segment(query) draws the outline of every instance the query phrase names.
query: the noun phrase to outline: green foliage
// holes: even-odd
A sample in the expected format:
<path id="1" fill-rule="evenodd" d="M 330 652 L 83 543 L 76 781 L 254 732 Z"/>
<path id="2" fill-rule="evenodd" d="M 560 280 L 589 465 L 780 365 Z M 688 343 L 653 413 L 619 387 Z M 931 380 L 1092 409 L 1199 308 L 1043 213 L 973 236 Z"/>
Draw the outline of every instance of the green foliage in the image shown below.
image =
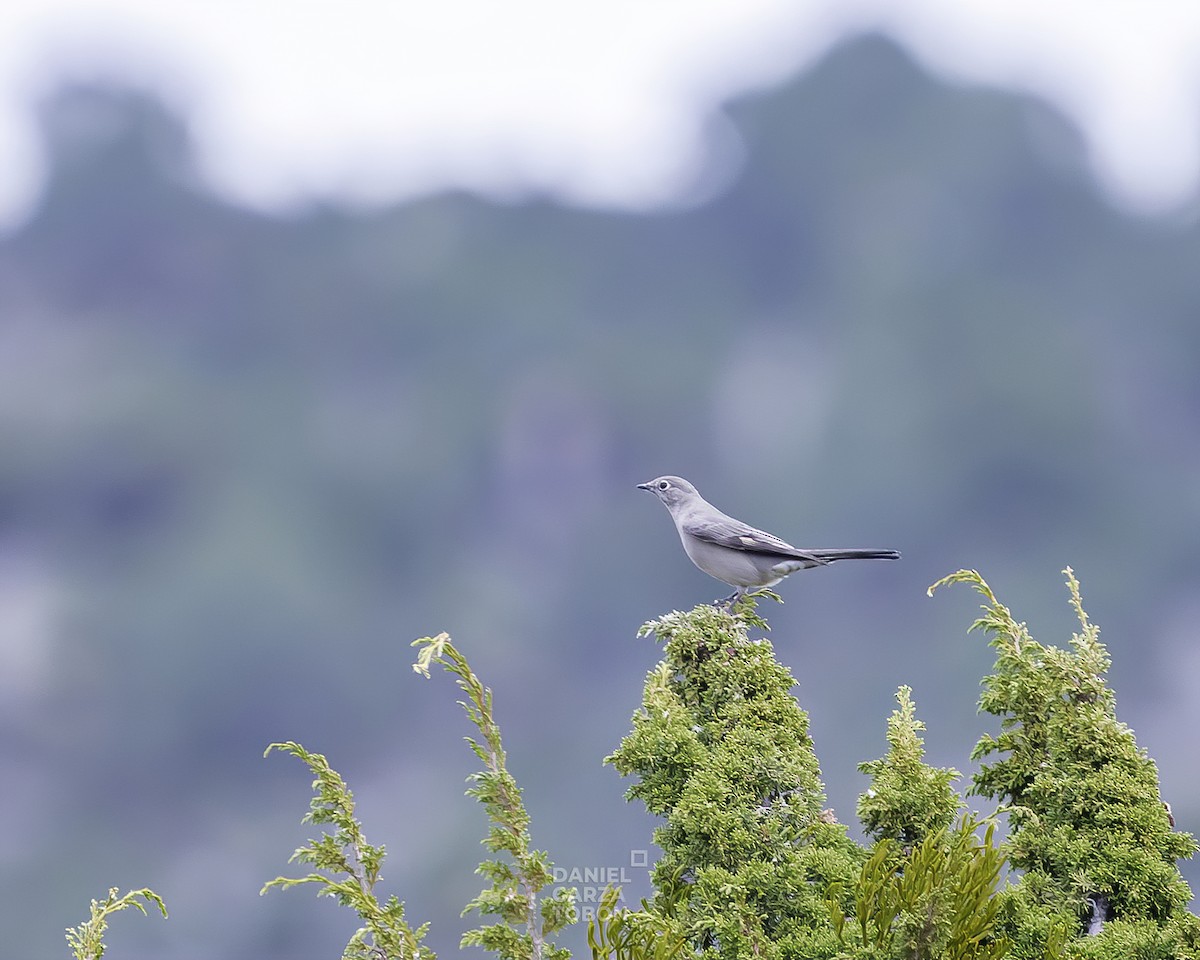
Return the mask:
<path id="1" fill-rule="evenodd" d="M 665 642 L 663 660 L 649 673 L 633 729 L 607 761 L 635 781 L 626 792 L 664 820 L 653 836 L 664 852 L 652 873 L 656 893 L 637 910 L 619 908 L 619 889 L 607 889 L 587 930 L 592 960 L 673 960 L 685 954 L 715 960 L 1200 960 L 1200 921 L 1184 909 L 1190 894 L 1174 863 L 1197 849 L 1192 836 L 1174 831 L 1159 795 L 1156 767 L 1115 714 L 1115 697 L 1103 680 L 1110 660 L 1082 606 L 1078 583 L 1069 568 L 1064 571 L 1080 627 L 1068 651 L 1039 644 L 997 599 L 976 571 L 961 571 L 936 583 L 969 582 L 988 600 L 974 626 L 989 632 L 997 664 L 985 681 L 980 707 L 1001 719 L 1001 734 L 981 737 L 972 757 L 982 760 L 973 791 L 1004 803 L 1011 835 L 997 845 L 994 819 L 965 813 L 953 786 L 957 770 L 927 766 L 910 687 L 900 686 L 887 728 L 888 753 L 859 767 L 873 779 L 858 803 L 859 817 L 876 842 L 869 851 L 852 842 L 825 803 L 806 715 L 790 692 L 795 682 L 765 639 L 749 639 L 750 628 L 766 628 L 750 595 L 728 610 L 706 605 L 665 616 L 642 627 Z M 504 960 L 569 960 L 552 937 L 576 919 L 573 889 L 542 895 L 554 876 L 546 853 L 532 849 L 527 809 L 507 763 L 491 695 L 445 633 L 421 639 L 414 670 L 428 678 L 435 662 L 454 675 L 479 738 L 465 738 L 483 765 L 466 792 L 482 804 L 488 816 L 487 857 L 476 871 L 490 882 L 464 909 L 499 919 L 463 934 L 462 946 L 482 946 Z M 349 787 L 324 757 L 290 741 L 268 746 L 300 758 L 315 775 L 308 822 L 331 828 L 290 858 L 315 867 L 305 877 L 277 877 L 261 889 L 315 883 L 364 921 L 343 952 L 343 960 L 434 960 L 422 941 L 429 925 L 412 930 L 395 895 L 382 904 L 375 893 L 386 850 L 366 842 Z M 92 901 L 90 920 L 66 932 L 76 960 L 100 960 L 108 915 L 128 907 L 166 906 L 149 888 L 118 896 L 114 887 L 104 902 Z M 1000 890 L 1005 863 L 1023 873 Z"/>
<path id="2" fill-rule="evenodd" d="M 972 758 L 985 760 L 974 780 L 974 792 L 1006 804 L 1011 829 L 1006 848 L 1012 866 L 1025 872 L 1007 895 L 1002 915 L 1017 957 L 1037 957 L 1056 928 L 1065 926 L 1076 938 L 1091 924 L 1094 934 L 1071 944 L 1073 957 L 1195 957 L 1199 922 L 1184 910 L 1191 894 L 1175 863 L 1197 850 L 1193 836 L 1173 830 L 1160 795 L 1156 765 L 1137 745 L 1132 729 L 1116 720 L 1114 695 L 1103 680 L 1110 662 L 1097 628 L 1085 614 L 1077 581 L 1069 567 L 1064 572 L 1080 627 L 1067 650 L 1037 643 L 974 571 L 959 571 L 936 584 L 967 582 L 985 597 L 984 614 L 972 626 L 988 632 L 997 655 L 995 671 L 985 679 L 980 708 L 1001 718 L 1001 734 L 981 737 Z"/>
<path id="3" fill-rule="evenodd" d="M 982 840 L 975 836 L 983 821 L 965 814 L 956 827 L 943 826 L 927 833 L 916 846 L 906 851 L 890 836 L 877 842 L 870 858 L 863 865 L 850 897 L 861 943 L 875 950 L 877 956 L 931 960 L 998 960 L 1007 954 L 1008 942 L 996 934 L 1000 901 L 995 893 L 1004 864 L 1004 855 L 993 841 L 994 824 L 988 823 Z M 841 885 L 833 885 L 826 899 L 839 942 L 845 945 L 847 935 Z"/>
<path id="4" fill-rule="evenodd" d="M 588 943 L 594 960 L 674 960 L 686 951 L 688 940 L 677 924 L 657 913 L 643 900 L 640 912 L 617 907 L 621 888 L 610 887 L 601 895 L 595 917 L 588 922 Z"/>
<path id="5" fill-rule="evenodd" d="M 746 598 L 734 613 L 706 605 L 670 614 L 641 628 L 665 641 L 664 659 L 647 677 L 642 708 L 633 716 L 633 730 L 608 760 L 622 775 L 638 777 L 626 793 L 666 820 L 653 834 L 664 853 L 652 872 L 656 893 L 644 913 L 680 928 L 697 954 L 713 958 L 834 956 L 839 946 L 826 912 L 825 895 L 831 881 L 851 882 L 864 856 L 823 804 L 825 797 L 804 711 L 789 692 L 794 683 L 791 673 L 776 660 L 769 641 L 748 639 L 748 623 L 754 623 L 752 598 Z"/>
<path id="6" fill-rule="evenodd" d="M 873 779 L 859 803 L 859 816 L 877 841 L 870 853 L 852 844 L 827 810 L 805 715 L 790 693 L 792 679 L 765 640 L 750 640 L 747 629 L 764 626 L 750 597 L 728 611 L 707 606 L 671 614 L 642 628 L 665 641 L 664 659 L 647 677 L 643 705 L 611 761 L 621 774 L 638 777 L 627 793 L 665 821 L 654 834 L 664 854 L 652 873 L 657 893 L 640 911 L 624 911 L 613 928 L 592 928 L 593 955 L 643 956 L 657 941 L 620 935 L 657 921 L 682 932 L 692 951 L 707 959 L 856 957 L 862 960 L 1054 960 L 1058 958 L 1194 958 L 1200 935 L 1197 919 L 1183 909 L 1190 894 L 1173 861 L 1196 849 L 1192 837 L 1170 830 L 1153 764 L 1115 716 L 1115 699 L 1103 680 L 1109 659 L 1082 607 L 1077 581 L 1066 571 L 1081 629 L 1067 652 L 1035 643 L 975 572 L 963 571 L 940 582 L 972 582 L 990 601 L 977 625 L 989 630 L 998 655 L 995 672 L 986 679 L 981 708 L 1002 718 L 999 737 L 983 736 L 973 756 L 985 761 L 974 780 L 974 792 L 1004 802 L 1012 833 L 1003 845 L 994 842 L 995 822 L 968 815 L 951 825 L 963 802 L 954 791 L 955 769 L 928 767 L 910 689 L 901 686 L 888 727 L 888 754 L 859 767 Z M 1006 862 L 1024 873 L 1001 889 Z"/>
<path id="7" fill-rule="evenodd" d="M 356 817 L 353 795 L 340 775 L 332 769 L 323 755 L 312 753 L 299 744 L 290 741 L 270 744 L 263 756 L 276 749 L 290 753 L 306 763 L 315 776 L 312 786 L 315 793 L 303 822 L 332 825 L 333 831 L 296 850 L 289 861 L 312 864 L 317 870 L 304 876 L 295 878 L 279 877 L 264 885 L 261 894 L 274 887 L 287 888 L 303 884 L 320 884 L 318 895 L 335 897 L 339 904 L 354 909 L 364 924 L 350 939 L 343 953 L 343 960 L 432 960 L 434 953 L 420 944 L 428 929 L 427 923 L 414 931 L 404 918 L 404 906 L 394 895 L 382 904 L 373 889 L 380 878 L 386 848 L 369 844 Z"/>
<path id="8" fill-rule="evenodd" d="M 413 669 L 428 678 L 431 664 L 437 662 L 455 676 L 467 699 L 459 702 L 481 734 L 481 740 L 465 738 L 476 756 L 484 763 L 484 769 L 470 777 L 473 786 L 466 792 L 484 806 L 491 825 L 483 843 L 490 852 L 508 854 L 508 859 L 486 858 L 476 871 L 491 882 L 463 911 L 498 916 L 499 922 L 467 931 L 461 945 L 477 945 L 496 953 L 503 960 L 565 960 L 570 953 L 552 943 L 551 936 L 576 920 L 574 891 L 565 889 L 543 898 L 540 893 L 553 881 L 553 865 L 545 853 L 531 848 L 528 817 L 517 782 L 508 770 L 500 732 L 492 711 L 492 691 L 484 686 L 445 632 L 435 637 L 419 639 L 412 644 L 420 648 Z"/>
<path id="9" fill-rule="evenodd" d="M 924 750 L 920 731 L 926 728 L 916 717 L 910 688 L 902 685 L 895 694 L 899 705 L 887 722 L 888 754 L 881 759 L 859 763 L 859 770 L 872 776 L 871 786 L 861 796 L 858 803 L 858 817 L 866 832 L 877 839 L 891 838 L 906 846 L 918 843 L 928 835 L 949 826 L 962 803 L 952 784 L 961 775 L 954 768 L 933 768 L 923 762 Z"/>
<path id="10" fill-rule="evenodd" d="M 91 900 L 90 919 L 76 927 L 66 929 L 66 939 L 76 960 L 100 960 L 106 949 L 104 941 L 109 916 L 122 910 L 132 907 L 147 915 L 146 904 L 155 904 L 165 919 L 167 912 L 164 901 L 150 888 L 131 891 L 118 897 L 118 887 L 111 887 L 104 901 Z"/>
<path id="11" fill-rule="evenodd" d="M 492 883 L 463 910 L 498 916 L 499 922 L 466 932 L 461 945 L 477 945 L 494 952 L 503 960 L 566 960 L 569 954 L 548 938 L 575 920 L 574 892 L 566 889 L 540 899 L 541 892 L 553 879 L 553 867 L 545 853 L 530 848 L 529 821 L 517 783 L 507 769 L 499 728 L 493 716 L 491 691 L 483 685 L 445 633 L 413 642 L 420 648 L 414 670 L 428 678 L 434 661 L 453 673 L 468 699 L 460 702 L 481 734 L 481 740 L 465 738 L 485 768 L 471 777 L 472 787 L 466 792 L 485 806 L 491 825 L 483 843 L 491 853 L 507 853 L 510 859 L 486 858 L 477 870 Z M 335 829 L 296 851 L 291 860 L 313 864 L 318 870 L 298 878 L 278 877 L 261 889 L 320 883 L 319 895 L 331 896 L 356 911 L 365 924 L 352 937 L 344 952 L 344 960 L 432 960 L 434 953 L 421 944 L 429 924 L 413 930 L 405 920 L 403 904 L 394 896 L 381 904 L 373 889 L 380 878 L 385 849 L 366 842 L 348 786 L 322 755 L 311 753 L 295 742 L 275 743 L 266 750 L 282 749 L 305 761 L 315 775 L 313 800 L 304 821 L 330 825 Z"/>
<path id="12" fill-rule="evenodd" d="M 1162 925 L 1151 920 L 1114 920 L 1106 924 L 1099 936 L 1080 938 L 1071 944 L 1070 953 L 1072 960 L 1186 960 L 1200 955 L 1200 942 L 1194 917 L 1187 914 Z"/>

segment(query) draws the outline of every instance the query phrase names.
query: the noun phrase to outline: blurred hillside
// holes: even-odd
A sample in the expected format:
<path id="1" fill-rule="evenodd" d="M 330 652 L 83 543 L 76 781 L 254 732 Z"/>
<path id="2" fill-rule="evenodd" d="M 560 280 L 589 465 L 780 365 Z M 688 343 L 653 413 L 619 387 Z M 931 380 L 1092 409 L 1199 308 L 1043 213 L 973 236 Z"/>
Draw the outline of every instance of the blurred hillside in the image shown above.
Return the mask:
<path id="1" fill-rule="evenodd" d="M 1073 624 L 1059 570 L 1072 563 L 1112 654 L 1120 714 L 1155 758 L 1181 829 L 1200 830 L 1200 772 L 1194 763 L 1200 605 L 1200 235 L 1195 224 L 1139 221 L 1113 211 L 1087 176 L 1077 132 L 1040 101 L 933 80 L 891 43 L 871 36 L 843 46 L 787 87 L 730 106 L 740 145 L 714 133 L 712 181 L 729 187 L 696 208 L 638 216 L 446 196 L 369 213 L 330 205 L 271 220 L 207 197 L 191 168 L 186 123 L 143 95 L 112 89 L 66 88 L 40 109 L 53 175 L 38 215 L 0 245 L 0 803 L 9 827 L 0 843 L 0 928 L 12 957 L 65 957 L 62 931 L 111 885 L 152 887 L 167 899 L 172 919 L 114 923 L 114 957 L 309 959 L 339 956 L 353 919 L 304 893 L 255 895 L 305 837 L 308 776 L 296 763 L 260 756 L 268 741 L 293 738 L 327 755 L 355 788 L 369 838 L 392 851 L 385 876 L 438 951 L 455 952 L 480 853 L 483 817 L 460 793 L 472 767 L 451 681 L 413 676 L 408 640 L 447 629 L 491 687 L 539 842 L 561 866 L 622 865 L 649 841 L 650 820 L 621 800 L 624 784 L 599 762 L 622 738 L 656 649 L 633 635 L 643 620 L 723 594 L 685 560 L 663 508 L 633 484 L 667 471 L 690 477 L 717 506 L 807 546 L 898 547 L 903 563 L 846 565 L 795 577 L 781 586 L 787 605 L 768 609 L 775 645 L 797 674 L 833 806 L 852 822 L 861 760 L 880 755 L 895 686 L 909 682 L 929 730 L 930 761 L 962 767 L 983 724 L 974 703 L 990 658 L 981 638 L 963 636 L 977 609 L 967 592 L 925 598 L 926 585 L 961 566 L 977 567 L 1042 642 L 1065 643 Z"/>

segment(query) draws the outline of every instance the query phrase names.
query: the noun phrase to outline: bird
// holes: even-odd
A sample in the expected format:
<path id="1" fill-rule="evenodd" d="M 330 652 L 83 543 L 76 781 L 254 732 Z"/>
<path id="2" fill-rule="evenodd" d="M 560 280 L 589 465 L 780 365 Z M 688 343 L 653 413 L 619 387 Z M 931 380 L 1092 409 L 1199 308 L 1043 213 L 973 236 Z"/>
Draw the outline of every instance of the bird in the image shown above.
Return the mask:
<path id="1" fill-rule="evenodd" d="M 883 549 L 821 549 L 798 548 L 778 537 L 726 515 L 704 499 L 690 482 L 680 477 L 667 475 L 639 484 L 637 488 L 651 492 L 663 503 L 672 517 L 686 554 L 701 571 L 735 588 L 735 593 L 717 603 L 730 604 L 744 597 L 748 592 L 773 586 L 792 573 L 846 559 L 900 559 L 898 551 Z"/>

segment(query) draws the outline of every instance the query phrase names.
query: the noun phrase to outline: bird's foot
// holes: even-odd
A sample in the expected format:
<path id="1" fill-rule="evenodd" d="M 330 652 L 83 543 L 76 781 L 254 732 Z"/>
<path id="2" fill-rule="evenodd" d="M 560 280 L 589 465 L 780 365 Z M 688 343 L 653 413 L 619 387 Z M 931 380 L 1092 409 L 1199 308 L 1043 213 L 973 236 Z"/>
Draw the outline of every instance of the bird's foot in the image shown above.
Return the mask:
<path id="1" fill-rule="evenodd" d="M 769 630 L 769 626 L 757 613 L 757 599 L 766 597 L 782 603 L 782 598 L 768 587 L 753 591 L 737 591 L 729 597 L 714 602 L 714 606 L 725 611 L 751 625 L 757 626 L 765 630 Z"/>

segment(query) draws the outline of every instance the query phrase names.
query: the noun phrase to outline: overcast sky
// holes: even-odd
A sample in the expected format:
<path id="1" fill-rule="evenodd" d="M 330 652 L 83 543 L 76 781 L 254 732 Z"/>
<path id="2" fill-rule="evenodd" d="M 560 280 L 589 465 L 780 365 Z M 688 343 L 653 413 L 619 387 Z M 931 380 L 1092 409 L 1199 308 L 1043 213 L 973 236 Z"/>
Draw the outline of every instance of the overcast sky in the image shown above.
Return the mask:
<path id="1" fill-rule="evenodd" d="M 278 210 L 316 196 L 383 202 L 458 184 L 502 197 L 543 190 L 575 203 L 640 208 L 677 201 L 699 163 L 700 133 L 724 98 L 777 83 L 803 68 L 847 33 L 880 26 L 901 40 L 933 69 L 947 76 L 1040 92 L 1057 102 L 1085 130 L 1097 175 L 1117 203 L 1146 212 L 1169 212 L 1195 199 L 1200 168 L 1200 3 L 1187 0 L 532 0 L 341 0 L 337 3 L 286 0 L 3 0 L 0 14 L 0 226 L 18 224 L 37 200 L 42 169 L 29 106 L 63 79 L 117 78 L 157 90 L 189 118 L 203 172 L 216 191 L 243 204 Z"/>

